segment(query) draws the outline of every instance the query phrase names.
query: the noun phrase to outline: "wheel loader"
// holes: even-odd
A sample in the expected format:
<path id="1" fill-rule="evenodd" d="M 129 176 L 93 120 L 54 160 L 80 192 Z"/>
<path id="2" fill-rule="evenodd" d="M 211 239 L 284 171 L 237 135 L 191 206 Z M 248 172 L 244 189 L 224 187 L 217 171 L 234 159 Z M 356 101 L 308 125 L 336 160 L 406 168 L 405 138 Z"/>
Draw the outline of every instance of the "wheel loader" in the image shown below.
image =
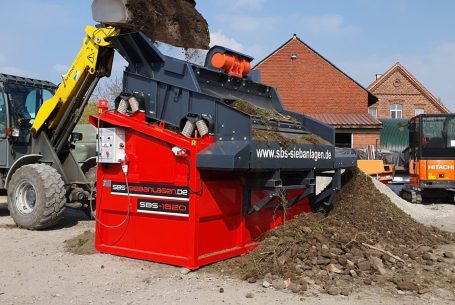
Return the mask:
<path id="1" fill-rule="evenodd" d="M 238 254 L 252 247 L 245 244 L 262 231 L 271 229 L 280 223 L 274 212 L 287 200 L 284 218 L 319 207 L 327 207 L 341 184 L 341 169 L 355 167 L 356 156 L 336 155 L 334 143 L 335 133 L 333 128 L 307 116 L 287 111 L 283 107 L 276 89 L 254 81 L 249 75 L 253 58 L 223 47 L 215 46 L 209 51 L 204 66 L 198 66 L 163 55 L 156 47 L 151 38 L 130 28 L 131 15 L 126 0 L 94 0 L 92 6 L 93 17 L 100 25 L 86 27 L 82 48 L 52 97 L 42 104 L 30 128 L 30 139 L 22 157 L 11 166 L 3 184 L 7 188 L 10 213 L 18 226 L 29 229 L 41 229 L 53 226 L 62 218 L 65 204 L 93 202 L 96 192 L 102 197 L 97 204 L 97 224 L 104 228 L 114 228 L 131 223 L 128 217 L 149 214 L 193 219 L 195 206 L 201 196 L 206 196 L 213 206 L 211 212 L 235 210 L 236 216 L 225 214 L 237 229 L 226 234 L 243 234 L 252 229 L 251 236 L 238 237 L 229 241 L 242 240 L 241 250 L 233 251 Z M 98 176 L 96 190 L 72 155 L 73 131 L 101 77 L 110 77 L 115 50 L 119 52 L 129 63 L 124 73 L 123 92 L 116 100 L 116 109 L 103 112 L 91 122 L 98 128 L 97 145 Z M 316 175 L 332 176 L 332 183 L 321 193 L 316 195 L 315 188 Z M 200 175 L 200 182 L 224 178 L 228 180 L 210 187 L 198 186 L 191 172 Z M 136 197 L 145 198 L 135 208 L 131 201 Z M 242 109 L 233 107 L 235 103 L 245 103 L 250 106 Z M 105 177 L 114 174 L 125 181 L 110 180 Z M 149 157 L 147 144 L 151 152 L 159 154 L 156 160 Z M 223 202 L 231 197 L 222 194 L 227 186 L 226 194 L 232 193 L 232 203 Z M 115 225 L 110 222 L 119 217 L 126 218 Z M 225 247 L 207 239 L 211 247 Z M 113 207 L 105 206 L 117 202 L 125 205 Z M 150 143 L 162 143 L 155 150 Z M 114 119 L 115 123 L 103 120 L 102 117 Z M 260 111 L 248 112 L 251 107 Z M 186 228 L 187 234 L 196 231 Z M 132 151 L 131 145 L 141 149 Z M 250 224 L 240 219 L 251 219 Z M 171 221 L 168 226 L 174 227 L 175 223 Z M 105 204 L 98 210 L 98 203 Z"/>

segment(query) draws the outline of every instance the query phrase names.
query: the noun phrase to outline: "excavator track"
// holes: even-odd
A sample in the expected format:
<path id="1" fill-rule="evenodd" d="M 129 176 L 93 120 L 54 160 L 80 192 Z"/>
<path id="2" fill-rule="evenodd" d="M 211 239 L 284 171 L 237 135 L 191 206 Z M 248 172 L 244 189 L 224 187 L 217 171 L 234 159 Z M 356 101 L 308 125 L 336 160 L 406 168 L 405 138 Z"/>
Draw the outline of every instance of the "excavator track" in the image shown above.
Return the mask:
<path id="1" fill-rule="evenodd" d="M 413 189 L 409 189 L 405 188 L 407 189 L 403 189 L 401 193 L 401 197 L 407 201 L 415 204 L 419 204 L 422 203 L 422 195 L 420 191 Z"/>

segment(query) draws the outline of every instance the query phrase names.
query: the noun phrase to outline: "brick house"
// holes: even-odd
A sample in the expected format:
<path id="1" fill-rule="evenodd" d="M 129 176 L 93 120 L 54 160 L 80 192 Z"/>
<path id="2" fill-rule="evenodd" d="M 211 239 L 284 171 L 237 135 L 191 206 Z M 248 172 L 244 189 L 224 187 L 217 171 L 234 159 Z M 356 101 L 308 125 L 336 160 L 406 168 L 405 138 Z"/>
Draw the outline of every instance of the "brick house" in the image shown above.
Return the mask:
<path id="1" fill-rule="evenodd" d="M 430 114 L 437 114 L 450 113 L 449 109 L 444 106 L 442 102 L 438 99 L 421 84 L 404 66 L 398 62 L 382 75 L 377 75 L 377 79 L 373 83 L 368 86 L 368 90 L 379 98 L 379 102 L 369 107 L 369 114 L 379 119 L 385 119 L 389 118 L 396 119 L 409 119 L 419 114 L 425 113 Z"/>
<path id="2" fill-rule="evenodd" d="M 259 71 L 262 82 L 277 88 L 285 107 L 290 110 L 311 116 L 336 128 L 336 145 L 342 147 L 364 148 L 369 144 L 376 145 L 379 141 L 379 136 L 382 123 L 368 114 L 368 107 L 374 105 L 378 99 L 366 89 L 305 43 L 295 35 L 273 52 L 258 63 L 253 69 Z"/>

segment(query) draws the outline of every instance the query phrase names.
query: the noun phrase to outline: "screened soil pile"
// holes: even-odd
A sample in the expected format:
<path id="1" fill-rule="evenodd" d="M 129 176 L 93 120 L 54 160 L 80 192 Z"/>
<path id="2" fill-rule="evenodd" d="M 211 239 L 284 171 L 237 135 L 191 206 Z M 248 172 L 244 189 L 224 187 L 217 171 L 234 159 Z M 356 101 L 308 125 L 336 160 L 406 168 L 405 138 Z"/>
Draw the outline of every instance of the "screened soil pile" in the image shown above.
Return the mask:
<path id="1" fill-rule="evenodd" d="M 320 137 L 314 134 L 305 134 L 293 136 L 283 136 L 280 132 L 271 130 L 265 130 L 253 129 L 253 139 L 257 141 L 276 142 L 285 147 L 289 147 L 292 144 L 303 144 L 324 145 L 328 145 L 329 143 Z"/>
<path id="2" fill-rule="evenodd" d="M 209 270 L 244 279 L 251 283 L 258 281 L 265 287 L 274 287 L 278 289 L 289 289 L 296 293 L 303 293 L 307 290 L 347 295 L 360 286 L 373 284 L 400 290 L 418 293 L 425 293 L 436 287 L 443 287 L 455 294 L 455 261 L 453 253 L 440 250 L 437 246 L 455 242 L 453 234 L 419 224 L 397 207 L 384 195 L 377 190 L 369 177 L 357 171 L 343 174 L 343 187 L 333 200 L 333 210 L 329 213 L 320 213 L 301 215 L 266 235 L 258 248 L 248 254 L 210 266 Z"/>
<path id="3" fill-rule="evenodd" d="M 128 8 L 132 15 L 132 20 L 131 24 L 134 29 L 143 32 L 152 39 L 179 47 L 186 48 L 205 49 L 209 48 L 210 39 L 208 25 L 205 19 L 195 8 L 196 2 L 193 0 L 129 0 L 128 4 Z"/>
<path id="4" fill-rule="evenodd" d="M 292 123 L 300 123 L 292 117 L 288 115 L 286 115 L 273 111 L 264 108 L 258 107 L 246 101 L 241 100 L 237 100 L 230 103 L 229 105 L 235 109 L 250 115 L 260 118 L 261 122 L 267 124 L 269 120 L 286 121 Z"/>
<path id="5" fill-rule="evenodd" d="M 66 251 L 74 254 L 83 255 L 87 255 L 94 254 L 96 253 L 95 246 L 95 233 L 91 231 L 86 231 L 81 234 L 71 239 L 65 241 L 65 247 Z"/>
<path id="6" fill-rule="evenodd" d="M 322 145 L 329 144 L 328 142 L 316 135 L 312 134 L 292 135 L 290 134 L 285 136 L 277 130 L 279 129 L 270 124 L 270 120 L 282 121 L 296 124 L 300 123 L 291 116 L 267 109 L 256 106 L 246 101 L 241 100 L 231 101 L 229 105 L 233 108 L 252 116 L 258 117 L 263 125 L 264 125 L 270 130 L 256 129 L 253 130 L 253 139 L 258 141 L 275 142 L 279 143 L 282 146 L 287 147 L 293 144 L 303 143 L 307 144 Z"/>

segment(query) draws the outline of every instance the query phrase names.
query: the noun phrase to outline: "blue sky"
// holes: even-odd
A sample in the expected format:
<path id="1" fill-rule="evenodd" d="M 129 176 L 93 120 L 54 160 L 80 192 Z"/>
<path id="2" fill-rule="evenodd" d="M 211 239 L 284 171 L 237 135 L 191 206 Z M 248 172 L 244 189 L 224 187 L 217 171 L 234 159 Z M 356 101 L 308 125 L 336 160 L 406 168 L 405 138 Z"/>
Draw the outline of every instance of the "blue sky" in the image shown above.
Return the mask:
<path id="1" fill-rule="evenodd" d="M 451 110 L 455 112 L 455 1 L 395 0 L 370 1 L 364 0 L 283 0 L 279 1 L 267 0 L 197 0 L 197 7 L 209 23 L 212 41 L 250 54 L 260 60 L 281 45 L 295 33 L 303 40 L 364 86 L 372 82 L 375 74 L 384 72 L 398 60 L 412 73 L 436 96 L 442 99 Z M 3 25 L 0 35 L 0 72 L 19 74 L 58 82 L 80 48 L 85 25 L 94 24 L 91 18 L 91 0 L 68 1 L 62 0 L 31 0 L 11 1 L 1 0 L 0 19 Z M 116 59 L 117 66 L 122 65 L 122 60 Z"/>

